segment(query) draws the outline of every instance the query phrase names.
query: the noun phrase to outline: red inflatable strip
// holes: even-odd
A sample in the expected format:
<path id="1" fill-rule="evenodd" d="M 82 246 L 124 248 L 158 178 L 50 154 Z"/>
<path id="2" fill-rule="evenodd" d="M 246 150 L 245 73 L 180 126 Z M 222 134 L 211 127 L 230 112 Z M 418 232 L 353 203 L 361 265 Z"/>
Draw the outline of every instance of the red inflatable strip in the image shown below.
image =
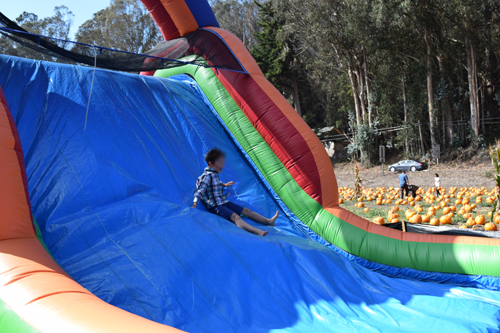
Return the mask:
<path id="1" fill-rule="evenodd" d="M 33 225 L 24 159 L 21 143 L 14 120 L 13 119 L 4 94 L 0 87 L 0 161 L 2 161 L 2 168 L 0 172 L 0 182 L 2 190 L 0 192 L 0 219 L 4 222 L 0 224 L 0 239 L 25 238 L 35 237 L 35 229 Z M 26 221 L 31 221 L 31 227 L 25 222 Z"/>
<path id="2" fill-rule="evenodd" d="M 174 39 L 180 37 L 180 33 L 163 5 L 160 0 L 141 0 L 144 5 L 149 12 L 153 19 L 157 24 L 165 40 L 169 40 Z"/>
<path id="3" fill-rule="evenodd" d="M 255 81 L 252 76 L 239 74 L 234 72 L 221 70 L 213 70 L 224 86 L 250 121 L 275 153 L 297 182 L 302 189 L 310 196 L 319 203 L 322 204 L 322 195 L 320 177 L 312 152 L 302 136 L 296 129 L 290 121 Z"/>
<path id="4" fill-rule="evenodd" d="M 314 197 L 311 193 L 320 193 L 320 200 L 315 200 L 321 203 L 323 207 L 330 207 L 337 206 L 339 201 L 337 183 L 331 162 L 322 144 L 314 133 L 277 89 L 267 80 L 251 55 L 238 38 L 232 34 L 219 28 L 210 27 L 203 30 L 212 31 L 222 38 L 231 51 L 260 88 L 261 93 L 267 96 L 266 100 L 270 100 L 273 105 L 276 118 L 279 113 L 292 124 L 293 132 L 289 133 L 297 133 L 303 138 L 297 142 L 305 142 L 314 159 L 304 162 L 314 164 L 319 182 L 310 184 L 316 188 L 313 190 L 307 188 L 308 184 L 299 182 L 294 172 L 292 174 L 302 188 L 310 195 Z M 291 147 L 289 142 L 280 142 L 290 150 L 286 151 L 294 156 L 295 161 L 302 159 L 302 156 Z M 252 109 L 257 110 L 260 106 L 260 101 L 255 101 L 260 97 L 250 96 L 244 103 L 252 103 L 256 106 Z M 317 175 L 312 175 L 309 180 L 313 182 Z M 287 141 L 287 135 L 279 139 Z M 264 111 L 269 113 L 268 106 Z M 243 85 L 241 89 L 246 89 Z M 229 84 L 234 85 L 231 81 Z M 225 86 L 228 90 L 229 86 Z"/>

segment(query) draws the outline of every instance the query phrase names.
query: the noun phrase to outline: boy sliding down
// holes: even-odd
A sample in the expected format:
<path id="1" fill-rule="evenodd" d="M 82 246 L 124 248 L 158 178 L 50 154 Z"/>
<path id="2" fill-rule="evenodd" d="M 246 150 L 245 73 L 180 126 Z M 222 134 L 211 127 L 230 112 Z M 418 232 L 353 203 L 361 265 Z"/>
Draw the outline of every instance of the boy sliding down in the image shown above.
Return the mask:
<path id="1" fill-rule="evenodd" d="M 275 222 L 278 217 L 278 210 L 272 218 L 268 219 L 248 209 L 231 202 L 227 198 L 228 194 L 223 194 L 223 188 L 234 185 L 233 181 L 226 183 L 222 183 L 218 175 L 222 170 L 225 164 L 225 154 L 216 147 L 208 152 L 205 159 L 208 165 L 204 172 L 197 180 L 197 189 L 194 196 L 193 208 L 196 208 L 199 199 L 203 200 L 209 212 L 216 214 L 228 220 L 233 222 L 239 227 L 249 232 L 262 236 L 266 236 L 268 232 L 253 227 L 244 221 L 240 215 L 246 216 L 254 221 L 265 225 L 274 226 Z"/>

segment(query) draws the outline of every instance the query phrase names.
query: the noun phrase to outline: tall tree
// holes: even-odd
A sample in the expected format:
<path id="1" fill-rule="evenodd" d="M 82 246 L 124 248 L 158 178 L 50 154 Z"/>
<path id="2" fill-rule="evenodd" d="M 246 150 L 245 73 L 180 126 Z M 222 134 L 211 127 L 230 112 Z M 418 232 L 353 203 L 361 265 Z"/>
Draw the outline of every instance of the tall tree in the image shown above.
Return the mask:
<path id="1" fill-rule="evenodd" d="M 76 40 L 78 42 L 102 46 L 135 53 L 144 53 L 153 48 L 156 44 L 162 40 L 161 34 L 155 23 L 143 5 L 140 0 L 112 0 L 110 6 L 94 14 L 92 18 L 83 23 L 79 28 L 76 34 Z M 83 48 L 81 52 L 93 53 L 87 48 Z"/>
<path id="2" fill-rule="evenodd" d="M 251 52 L 252 49 L 257 43 L 256 35 L 259 29 L 258 24 L 258 7 L 255 1 L 251 0 L 211 0 L 210 4 L 221 28 L 229 31 L 236 35 Z"/>
<path id="3" fill-rule="evenodd" d="M 53 16 L 47 17 L 41 19 L 35 14 L 27 12 L 23 12 L 20 16 L 16 18 L 16 23 L 29 32 L 32 33 L 59 39 L 50 41 L 61 47 L 66 48 L 72 45 L 65 41 L 71 39 L 70 32 L 73 22 L 74 14 L 65 6 L 55 6 Z M 27 41 L 23 42 L 28 46 L 19 45 L 21 44 L 14 42 L 3 35 L 0 39 L 0 53 L 33 59 L 56 61 L 59 59 L 37 51 L 38 45 Z"/>
<path id="4" fill-rule="evenodd" d="M 253 50 L 252 54 L 263 72 L 270 81 L 276 86 L 287 92 L 292 98 L 293 105 L 298 114 L 302 116 L 299 91 L 299 69 L 300 65 L 297 58 L 298 46 L 295 42 L 292 35 L 286 33 L 283 28 L 285 23 L 284 19 L 276 16 L 276 9 L 272 0 L 269 0 L 261 4 L 256 3 L 259 8 L 259 20 L 258 25 L 261 30 L 256 36 L 258 44 Z"/>

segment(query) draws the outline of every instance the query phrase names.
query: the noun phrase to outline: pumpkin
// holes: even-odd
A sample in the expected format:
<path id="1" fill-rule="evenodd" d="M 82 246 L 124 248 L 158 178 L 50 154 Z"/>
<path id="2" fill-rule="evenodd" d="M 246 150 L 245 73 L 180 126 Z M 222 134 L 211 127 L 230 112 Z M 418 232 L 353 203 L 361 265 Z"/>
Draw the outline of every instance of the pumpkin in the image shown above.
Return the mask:
<path id="1" fill-rule="evenodd" d="M 373 220 L 373 223 L 377 224 L 382 225 L 385 223 L 384 219 L 382 217 L 378 216 L 379 217 L 375 217 Z"/>
<path id="2" fill-rule="evenodd" d="M 422 222 L 422 216 L 418 214 L 413 215 L 410 219 L 410 222 L 413 223 L 421 224 Z"/>
<path id="3" fill-rule="evenodd" d="M 488 231 L 497 231 L 497 227 L 496 224 L 492 223 L 486 223 L 484 227 L 485 230 Z"/>
<path id="4" fill-rule="evenodd" d="M 440 224 L 440 220 L 437 218 L 435 217 L 431 219 L 429 223 L 431 225 L 435 226 L 439 226 Z"/>
<path id="5" fill-rule="evenodd" d="M 498 224 L 500 224 L 500 215 L 496 215 L 494 218 L 494 222 Z"/>
<path id="6" fill-rule="evenodd" d="M 341 197 L 339 200 L 339 204 L 345 203 L 344 202 L 344 201 Z"/>
<path id="7" fill-rule="evenodd" d="M 443 225 L 447 224 L 451 224 L 452 221 L 451 216 L 447 215 L 443 215 L 440 219 L 440 223 Z"/>
<path id="8" fill-rule="evenodd" d="M 479 214 L 479 215 L 476 216 L 475 220 L 476 224 L 481 225 L 485 225 L 486 221 L 484 215 Z"/>
<path id="9" fill-rule="evenodd" d="M 364 210 L 364 213 L 367 213 L 369 210 L 369 208 L 364 208 L 363 212 Z"/>
<path id="10" fill-rule="evenodd" d="M 472 226 L 476 224 L 475 219 L 474 219 L 471 217 L 470 216 L 466 223 L 467 225 L 472 227 Z"/>
<path id="11" fill-rule="evenodd" d="M 426 214 L 422 216 L 422 222 L 426 222 L 426 223 L 430 222 L 430 216 Z"/>
<path id="12" fill-rule="evenodd" d="M 443 210 L 443 214 L 449 214 L 451 212 L 451 208 L 449 207 L 444 207 Z"/>

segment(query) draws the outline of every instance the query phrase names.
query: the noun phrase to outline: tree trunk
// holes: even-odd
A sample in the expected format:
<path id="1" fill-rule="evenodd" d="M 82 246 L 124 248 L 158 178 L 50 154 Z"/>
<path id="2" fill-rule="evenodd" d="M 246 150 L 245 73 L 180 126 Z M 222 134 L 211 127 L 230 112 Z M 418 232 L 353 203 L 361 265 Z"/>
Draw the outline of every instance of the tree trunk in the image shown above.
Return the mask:
<path id="1" fill-rule="evenodd" d="M 371 99 L 370 88 L 370 84 L 368 76 L 367 68 L 367 64 L 366 51 L 364 44 L 363 47 L 363 62 L 364 74 L 366 90 L 366 94 L 368 109 L 368 119 L 369 125 L 371 128 L 373 124 L 372 119 L 372 115 L 373 107 Z"/>
<path id="2" fill-rule="evenodd" d="M 442 129 L 442 137 L 441 142 L 443 145 L 444 146 L 446 142 L 446 125 L 444 109 L 441 113 Z"/>
<path id="3" fill-rule="evenodd" d="M 481 125 L 481 130 L 484 137 L 486 135 L 485 124 L 485 83 L 483 80 L 483 83 L 481 87 L 481 109 L 480 107 L 481 115 L 481 121 L 480 119 Z"/>
<path id="4" fill-rule="evenodd" d="M 425 27 L 425 39 L 427 50 L 427 79 L 428 101 L 429 125 L 430 134 L 431 142 L 431 151 L 436 144 L 435 133 L 434 114 L 433 101 L 434 97 L 433 90 L 433 83 L 432 60 L 432 47 L 427 27 Z"/>
<path id="5" fill-rule="evenodd" d="M 353 72 L 351 67 L 349 65 L 348 72 L 351 84 L 351 87 L 353 91 L 353 97 L 354 99 L 356 116 L 357 126 L 359 126 L 362 124 L 361 105 L 359 98 L 357 83 L 355 77 L 355 73 Z M 360 158 L 363 165 L 366 164 L 366 155 L 364 151 L 362 146 L 361 150 L 360 148 L 359 150 L 360 154 Z M 357 134 L 355 132 L 355 139 L 356 141 L 356 136 Z"/>
<path id="6" fill-rule="evenodd" d="M 493 83 L 493 79 L 497 73 L 495 73 L 498 67 L 498 61 L 496 53 L 492 49 L 492 42 L 491 29 L 485 29 L 484 33 L 485 37 L 484 46 L 485 44 L 485 77 L 483 85 L 485 90 L 483 95 L 485 107 L 484 113 L 485 117 L 489 117 L 492 118 L 497 116 L 497 103 L 495 100 L 495 84 Z M 492 12 L 490 2 L 489 0 L 483 0 L 484 6 L 484 21 L 485 26 L 493 26 L 492 17 Z"/>
<path id="7" fill-rule="evenodd" d="M 446 120 L 446 124 L 448 139 L 448 144 L 451 148 L 452 145 L 453 147 L 454 133 L 453 114 L 450 100 L 448 96 L 447 96 L 445 100 Z"/>
<path id="8" fill-rule="evenodd" d="M 301 116 L 302 116 L 300 100 L 298 85 L 297 80 L 295 79 L 293 79 L 293 86 L 292 95 L 294 107 L 297 113 Z"/>
<path id="9" fill-rule="evenodd" d="M 479 135 L 479 102 L 478 95 L 477 72 L 477 59 L 475 46 L 472 43 L 469 36 L 467 35 L 465 40 L 465 44 L 467 53 L 467 70 L 469 90 L 469 99 L 471 116 L 471 120 L 472 134 L 476 139 Z"/>
<path id="10" fill-rule="evenodd" d="M 443 135 L 443 144 L 446 144 L 451 147 L 453 144 L 454 133 L 453 116 L 450 99 L 447 93 L 441 101 L 443 113 L 443 129 L 446 135 Z M 438 56 L 438 61 L 440 72 L 446 83 L 449 87 L 450 80 L 448 78 L 442 58 Z M 448 140 L 445 140 L 447 136 Z"/>
<path id="11" fill-rule="evenodd" d="M 402 79 L 402 85 L 403 99 L 404 119 L 404 125 L 407 126 L 408 117 L 407 98 L 405 80 L 405 74 L 403 70 Z M 405 152 L 407 159 L 409 155 L 408 139 L 408 137 L 406 134 L 405 139 Z M 407 128 L 405 128 L 405 131 L 407 131 Z"/>
<path id="12" fill-rule="evenodd" d="M 348 71 L 353 95 L 355 107 L 356 117 L 356 121 L 358 126 L 361 125 L 361 108 L 360 103 L 358 97 L 358 91 L 356 81 L 354 77 L 354 74 L 351 68 L 349 66 Z"/>
<path id="13" fill-rule="evenodd" d="M 358 69 L 355 73 L 357 77 L 358 81 L 358 87 L 359 99 L 361 107 L 362 117 L 363 123 L 366 123 L 366 119 L 367 113 L 365 98 L 364 77 L 361 72 L 361 71 L 358 65 Z"/>

